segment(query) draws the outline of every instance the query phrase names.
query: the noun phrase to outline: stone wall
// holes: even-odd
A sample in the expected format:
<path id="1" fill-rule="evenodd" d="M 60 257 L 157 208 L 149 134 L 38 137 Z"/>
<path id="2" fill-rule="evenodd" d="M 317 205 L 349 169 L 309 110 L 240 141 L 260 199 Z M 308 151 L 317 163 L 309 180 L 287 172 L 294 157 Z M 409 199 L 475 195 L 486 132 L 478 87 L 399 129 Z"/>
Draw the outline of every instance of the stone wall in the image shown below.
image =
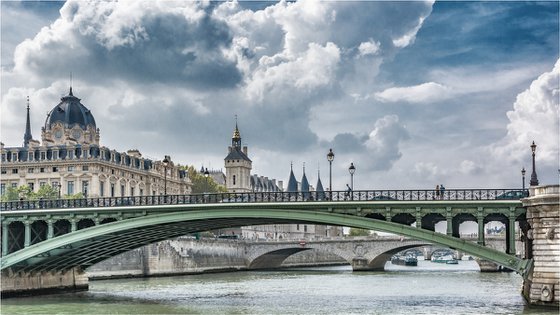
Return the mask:
<path id="1" fill-rule="evenodd" d="M 141 248 L 121 254 L 97 264 L 87 269 L 87 274 L 90 279 L 155 276 L 171 275 L 243 270 L 248 268 L 247 254 L 251 251 L 250 244 L 243 241 L 216 239 L 207 239 L 197 240 L 187 237 L 181 237 L 176 239 L 145 246 Z M 300 266 L 315 266 L 339 264 L 346 263 L 339 256 L 314 250 L 309 250 L 290 256 L 282 265 L 283 267 Z"/>
<path id="2" fill-rule="evenodd" d="M 8 271 L 2 271 L 1 277 L 2 297 L 21 296 L 29 295 L 46 294 L 61 292 L 80 291 L 88 289 L 88 278 L 86 274 L 77 267 L 65 272 L 50 272 L 27 274 L 12 274 Z"/>
<path id="3" fill-rule="evenodd" d="M 556 308 L 560 306 L 560 202 L 559 185 L 553 186 L 544 186 L 532 187 L 530 190 L 530 197 L 523 200 L 523 204 L 527 207 L 527 221 L 530 226 L 528 237 L 532 242 L 532 256 L 534 263 L 532 272 L 528 278 L 524 280 L 523 294 L 528 301 L 534 305 L 552 306 Z"/>

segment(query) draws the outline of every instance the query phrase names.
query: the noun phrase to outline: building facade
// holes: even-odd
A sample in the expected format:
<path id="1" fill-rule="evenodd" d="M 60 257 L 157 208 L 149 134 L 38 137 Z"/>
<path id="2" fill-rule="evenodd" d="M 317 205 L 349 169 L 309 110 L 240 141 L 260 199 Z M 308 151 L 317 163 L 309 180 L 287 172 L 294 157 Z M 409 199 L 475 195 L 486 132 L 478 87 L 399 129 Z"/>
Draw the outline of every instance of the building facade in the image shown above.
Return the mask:
<path id="1" fill-rule="evenodd" d="M 31 133 L 29 99 L 27 106 L 27 118 L 23 146 L 19 147 L 7 147 L 1 142 L 1 161 L 0 192 L 3 196 L 8 187 L 18 187 L 26 184 L 34 191 L 38 191 L 41 186 L 49 185 L 58 190 L 60 197 L 80 193 L 88 197 L 110 197 L 179 194 L 189 194 L 192 186 L 185 171 L 180 169 L 169 157 L 160 161 L 142 157 L 141 153 L 135 149 L 122 152 L 100 145 L 100 130 L 97 126 L 92 112 L 82 104 L 80 99 L 74 96 L 71 87 L 69 94 L 61 98 L 60 102 L 48 113 L 41 131 L 41 142 L 34 140 Z"/>

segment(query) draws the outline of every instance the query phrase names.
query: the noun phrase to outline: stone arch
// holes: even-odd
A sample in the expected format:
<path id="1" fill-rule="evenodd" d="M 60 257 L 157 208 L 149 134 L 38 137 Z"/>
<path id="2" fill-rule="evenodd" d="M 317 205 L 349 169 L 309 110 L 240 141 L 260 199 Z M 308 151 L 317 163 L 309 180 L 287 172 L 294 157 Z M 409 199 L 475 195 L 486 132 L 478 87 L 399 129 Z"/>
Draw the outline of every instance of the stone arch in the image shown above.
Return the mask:
<path id="1" fill-rule="evenodd" d="M 402 246 L 396 247 L 381 253 L 377 255 L 372 259 L 368 263 L 368 270 L 379 271 L 383 271 L 385 266 L 386 262 L 390 260 L 392 256 L 404 250 L 413 248 L 423 246 L 418 244 L 408 244 Z M 423 245 L 429 245 L 428 243 Z"/>
<path id="2" fill-rule="evenodd" d="M 286 258 L 296 253 L 312 249 L 313 248 L 301 248 L 293 247 L 291 248 L 285 248 L 272 251 L 266 253 L 257 257 L 250 262 L 248 268 L 251 269 L 257 269 L 278 268 Z"/>
<path id="3" fill-rule="evenodd" d="M 424 215 L 421 220 L 421 226 L 424 230 L 425 229 L 432 231 L 435 231 L 435 226 L 438 222 L 445 221 L 446 219 L 444 215 L 437 213 L 429 213 L 425 215 Z"/>
<path id="4" fill-rule="evenodd" d="M 452 220 L 452 236 L 458 238 L 460 238 L 460 225 L 464 222 L 470 221 L 474 222 L 478 222 L 476 217 L 472 214 L 466 213 L 459 213 L 453 217 Z"/>

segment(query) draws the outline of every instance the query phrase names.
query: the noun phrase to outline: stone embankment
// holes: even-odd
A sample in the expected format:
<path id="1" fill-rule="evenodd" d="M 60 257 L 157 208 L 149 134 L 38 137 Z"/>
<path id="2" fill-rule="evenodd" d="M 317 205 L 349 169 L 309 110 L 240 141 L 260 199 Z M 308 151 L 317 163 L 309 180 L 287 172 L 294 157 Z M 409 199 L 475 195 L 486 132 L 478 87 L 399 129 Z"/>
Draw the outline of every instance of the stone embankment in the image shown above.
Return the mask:
<path id="1" fill-rule="evenodd" d="M 99 279 L 133 277 L 163 276 L 176 275 L 247 270 L 249 262 L 247 258 L 252 242 L 246 242 L 242 240 L 204 239 L 198 240 L 188 237 L 179 238 L 145 246 L 138 249 L 121 254 L 91 267 L 86 270 L 89 279 Z M 283 262 L 282 267 L 309 266 L 316 266 L 346 264 L 347 262 L 335 255 L 312 250 L 308 250 L 292 255 Z"/>

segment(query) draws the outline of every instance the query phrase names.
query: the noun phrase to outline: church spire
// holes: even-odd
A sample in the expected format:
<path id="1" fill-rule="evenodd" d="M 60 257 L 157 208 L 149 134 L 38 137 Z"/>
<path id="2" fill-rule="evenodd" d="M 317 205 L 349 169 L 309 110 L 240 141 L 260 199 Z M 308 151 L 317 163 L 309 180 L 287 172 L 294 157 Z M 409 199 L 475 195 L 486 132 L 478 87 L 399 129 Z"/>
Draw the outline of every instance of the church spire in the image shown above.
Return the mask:
<path id="1" fill-rule="evenodd" d="M 27 113 L 26 124 L 26 128 L 24 136 L 24 147 L 27 147 L 29 144 L 30 140 L 32 140 L 32 137 L 30 123 L 30 111 L 29 100 L 29 96 L 27 96 Z"/>
<path id="2" fill-rule="evenodd" d="M 241 148 L 241 138 L 240 133 L 238 128 L 237 119 L 237 115 L 235 115 L 236 122 L 235 127 L 235 128 L 232 139 L 232 147 L 236 147 Z"/>

